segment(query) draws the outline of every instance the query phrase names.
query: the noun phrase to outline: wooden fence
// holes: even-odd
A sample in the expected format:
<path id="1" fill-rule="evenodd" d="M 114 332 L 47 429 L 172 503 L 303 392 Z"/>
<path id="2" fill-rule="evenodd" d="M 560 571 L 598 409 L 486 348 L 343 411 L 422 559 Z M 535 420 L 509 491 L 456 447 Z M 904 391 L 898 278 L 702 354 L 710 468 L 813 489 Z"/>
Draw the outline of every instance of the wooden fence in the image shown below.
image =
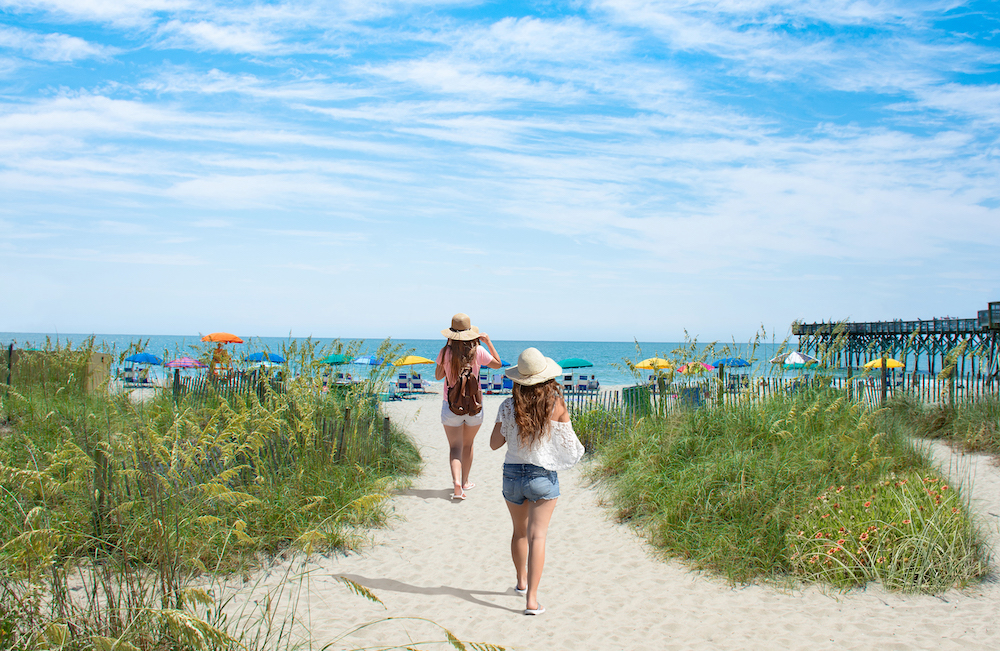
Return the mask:
<path id="1" fill-rule="evenodd" d="M 720 383 L 714 378 L 695 383 L 667 385 L 662 393 L 655 385 L 638 385 L 620 390 L 568 393 L 564 397 L 571 413 L 595 409 L 633 417 L 656 413 L 667 414 L 683 406 L 696 407 L 702 405 L 734 404 L 749 397 L 753 399 L 763 399 L 776 395 L 790 395 L 809 386 L 824 386 L 848 391 L 849 395 L 872 409 L 882 404 L 882 377 L 861 375 L 856 377 L 816 378 L 748 377 L 737 384 L 730 382 L 720 391 Z M 985 377 L 966 375 L 947 380 L 921 374 L 888 376 L 885 389 L 886 399 L 905 394 L 927 404 L 952 404 L 975 401 L 1000 394 L 1000 383 Z"/>

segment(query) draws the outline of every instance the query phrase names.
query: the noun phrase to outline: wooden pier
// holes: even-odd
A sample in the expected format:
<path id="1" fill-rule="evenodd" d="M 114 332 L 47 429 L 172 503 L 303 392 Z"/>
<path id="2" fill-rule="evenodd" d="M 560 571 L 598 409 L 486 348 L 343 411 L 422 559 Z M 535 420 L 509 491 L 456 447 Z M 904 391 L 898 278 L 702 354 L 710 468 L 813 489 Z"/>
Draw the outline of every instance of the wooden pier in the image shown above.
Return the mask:
<path id="1" fill-rule="evenodd" d="M 988 309 L 979 311 L 976 318 L 940 318 L 924 320 L 898 320 L 879 322 L 850 322 L 792 323 L 792 332 L 798 339 L 799 349 L 822 359 L 830 366 L 857 368 L 872 359 L 883 356 L 892 357 L 906 365 L 907 371 L 933 373 L 951 367 L 956 374 L 998 377 L 1000 334 L 1000 301 L 988 303 Z M 923 370 L 920 362 L 927 364 Z"/>

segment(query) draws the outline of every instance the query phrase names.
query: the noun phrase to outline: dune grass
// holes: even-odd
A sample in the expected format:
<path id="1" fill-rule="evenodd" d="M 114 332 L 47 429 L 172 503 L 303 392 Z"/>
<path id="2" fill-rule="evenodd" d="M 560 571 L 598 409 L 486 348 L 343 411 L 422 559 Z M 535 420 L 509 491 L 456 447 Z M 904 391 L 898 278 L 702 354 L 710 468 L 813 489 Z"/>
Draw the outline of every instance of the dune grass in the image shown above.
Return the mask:
<path id="1" fill-rule="evenodd" d="M 943 493 L 941 505 L 911 491 L 926 480 L 936 487 L 945 484 L 910 441 L 906 424 L 888 411 L 870 412 L 835 390 L 802 390 L 791 396 L 778 395 L 762 400 L 747 396 L 736 404 L 677 410 L 669 415 L 644 417 L 629 427 L 607 428 L 592 472 L 607 487 L 618 518 L 637 524 L 664 555 L 682 558 L 696 567 L 717 572 L 734 582 L 794 575 L 847 587 L 878 579 L 892 589 L 934 591 L 965 583 L 987 572 L 987 554 L 982 537 L 969 517 L 967 506 L 953 491 Z M 835 510 L 821 508 L 841 486 L 852 487 Z M 591 425 L 585 418 L 576 420 L 585 437 Z M 819 554 L 824 560 L 819 567 L 811 560 Z M 834 554 L 826 553 L 832 546 L 842 548 Z M 872 500 L 875 509 L 863 505 Z"/>
<path id="2" fill-rule="evenodd" d="M 176 403 L 166 390 L 147 402 L 133 403 L 127 396 L 85 391 L 86 364 L 92 350 L 86 346 L 76 349 L 55 347 L 20 360 L 13 385 L 0 388 L 0 412 L 4 421 L 0 447 L 0 649 L 195 649 L 254 648 L 239 631 L 228 630 L 221 608 L 192 581 L 202 573 L 246 573 L 282 550 L 319 551 L 356 547 L 367 528 L 384 524 L 390 485 L 418 471 L 419 453 L 405 434 L 396 428 L 384 431 L 376 390 L 379 378 L 338 391 L 322 392 L 312 346 L 283 351 L 288 356 L 298 356 L 300 374 L 277 392 L 267 383 L 241 397 L 189 393 Z M 273 649 L 278 641 L 270 633 L 253 637 Z"/>
<path id="3" fill-rule="evenodd" d="M 887 409 L 898 419 L 902 421 L 919 436 L 950 441 L 959 445 L 967 451 L 980 452 L 1000 456 L 1000 395 L 988 395 L 971 402 L 957 402 L 953 404 L 928 405 L 906 394 L 902 394 L 893 398 L 887 405 Z"/>

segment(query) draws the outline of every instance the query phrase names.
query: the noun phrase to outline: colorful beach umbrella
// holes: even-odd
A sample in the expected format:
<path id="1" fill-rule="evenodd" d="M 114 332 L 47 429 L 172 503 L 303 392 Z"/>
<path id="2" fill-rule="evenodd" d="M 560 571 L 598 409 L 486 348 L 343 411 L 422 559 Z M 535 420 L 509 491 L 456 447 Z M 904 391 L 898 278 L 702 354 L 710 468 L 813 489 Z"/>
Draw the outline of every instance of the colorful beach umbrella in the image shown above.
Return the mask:
<path id="1" fill-rule="evenodd" d="M 393 365 L 398 367 L 403 366 L 426 364 L 436 363 L 434 361 L 421 356 L 411 355 L 407 355 L 393 362 Z"/>
<path id="2" fill-rule="evenodd" d="M 904 364 L 893 358 L 886 358 L 886 369 L 904 368 Z M 868 362 L 863 367 L 867 369 L 880 369 L 882 365 L 882 358 L 878 358 Z"/>
<path id="3" fill-rule="evenodd" d="M 790 368 L 801 368 L 808 365 L 815 364 L 819 362 L 817 358 L 805 353 L 798 351 L 791 351 L 789 352 L 780 354 L 770 360 L 771 364 L 782 364 Z"/>
<path id="4" fill-rule="evenodd" d="M 163 365 L 169 368 L 205 368 L 207 365 L 197 360 L 187 357 L 183 357 L 167 362 Z"/>
<path id="5" fill-rule="evenodd" d="M 697 374 L 709 371 L 715 370 L 715 367 L 710 364 L 699 362 L 690 362 L 692 363 L 684 364 L 676 369 L 678 373 L 687 374 Z"/>
<path id="6" fill-rule="evenodd" d="M 382 358 L 378 358 L 372 355 L 366 355 L 355 358 L 352 363 L 360 365 L 380 365 L 384 363 L 384 361 Z"/>
<path id="7" fill-rule="evenodd" d="M 203 336 L 201 340 L 205 342 L 232 343 L 244 343 L 242 339 L 234 334 L 223 332 L 216 332 Z"/>
<path id="8" fill-rule="evenodd" d="M 137 353 L 125 358 L 125 362 L 144 364 L 152 364 L 159 365 L 163 363 L 161 359 L 152 354 L 143 352 L 144 353 Z"/>
<path id="9" fill-rule="evenodd" d="M 250 362 L 263 362 L 265 361 L 278 364 L 282 364 L 286 361 L 283 357 L 275 353 L 265 352 L 258 352 L 246 356 L 244 359 Z"/>
<path id="10" fill-rule="evenodd" d="M 592 367 L 593 363 L 585 359 L 579 358 L 566 358 L 558 362 L 559 366 L 565 369 Z"/>
<path id="11" fill-rule="evenodd" d="M 353 359 L 351 356 L 339 353 L 333 353 L 318 361 L 320 363 L 324 364 L 337 365 L 351 363 Z"/>
<path id="12" fill-rule="evenodd" d="M 640 369 L 649 370 L 665 368 L 673 368 L 673 364 L 671 361 L 657 357 L 648 358 L 636 364 L 636 368 Z"/>

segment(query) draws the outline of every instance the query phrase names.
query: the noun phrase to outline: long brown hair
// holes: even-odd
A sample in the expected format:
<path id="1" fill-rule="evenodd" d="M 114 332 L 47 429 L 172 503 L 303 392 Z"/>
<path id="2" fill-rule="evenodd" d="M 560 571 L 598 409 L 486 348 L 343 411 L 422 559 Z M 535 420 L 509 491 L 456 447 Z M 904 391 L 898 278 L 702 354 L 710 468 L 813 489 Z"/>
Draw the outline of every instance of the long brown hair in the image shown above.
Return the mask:
<path id="1" fill-rule="evenodd" d="M 545 382 L 535 385 L 522 385 L 514 382 L 512 393 L 515 416 L 515 421 L 518 427 L 518 434 L 521 444 L 530 449 L 547 435 L 550 427 L 550 418 L 553 408 L 561 394 L 560 386 L 553 378 Z"/>
<path id="2" fill-rule="evenodd" d="M 451 350 L 450 368 L 452 377 L 457 379 L 464 367 L 473 363 L 478 345 L 478 340 L 469 340 L 465 341 L 461 340 L 452 339 L 447 343 Z"/>

